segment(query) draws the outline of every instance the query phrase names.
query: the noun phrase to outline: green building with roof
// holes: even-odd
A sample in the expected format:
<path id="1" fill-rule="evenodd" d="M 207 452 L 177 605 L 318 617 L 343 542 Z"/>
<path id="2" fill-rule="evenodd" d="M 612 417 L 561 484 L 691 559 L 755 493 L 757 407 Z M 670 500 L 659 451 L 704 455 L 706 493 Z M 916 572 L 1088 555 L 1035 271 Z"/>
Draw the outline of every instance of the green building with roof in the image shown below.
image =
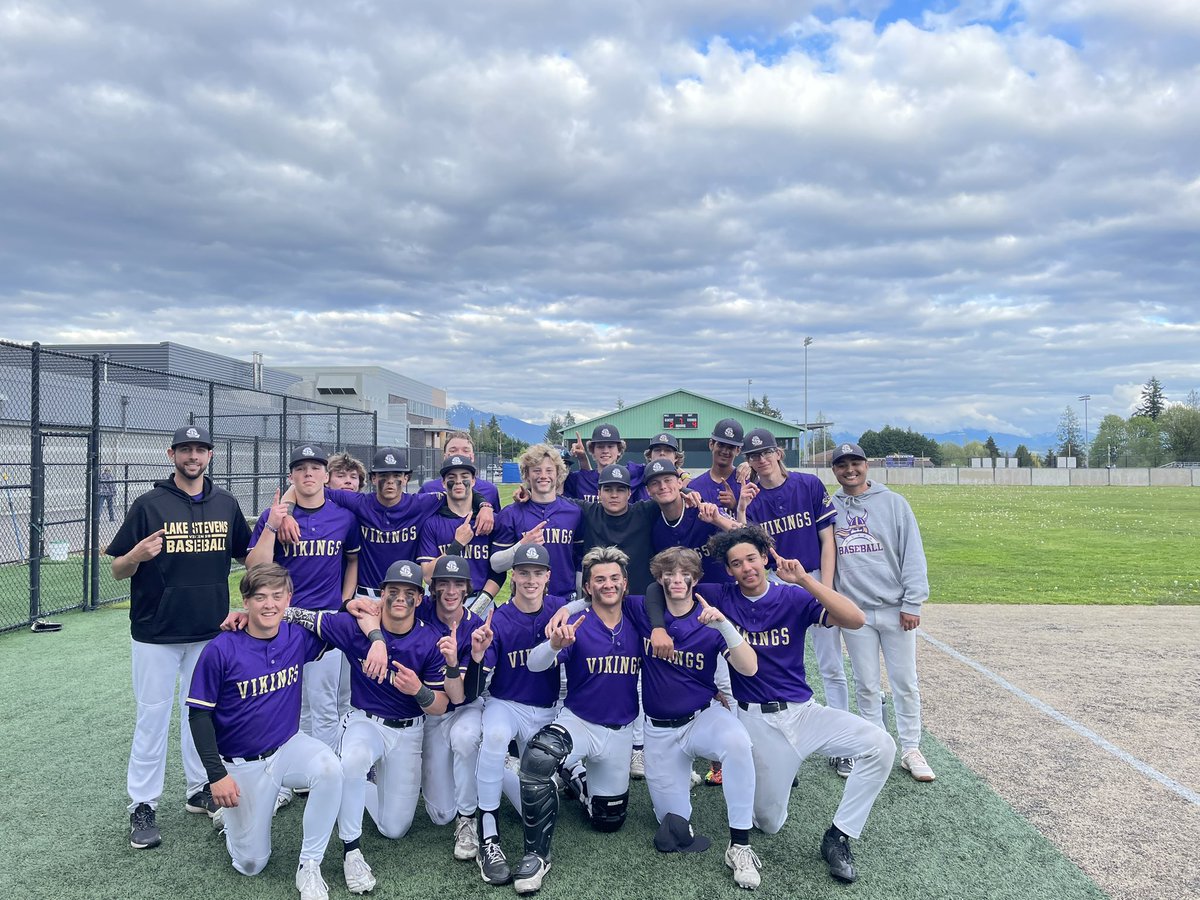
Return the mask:
<path id="1" fill-rule="evenodd" d="M 628 445 L 623 462 L 641 462 L 652 438 L 665 432 L 673 435 L 686 455 L 685 466 L 690 469 L 707 469 L 711 461 L 707 443 L 717 421 L 731 417 L 741 423 L 746 433 L 756 428 L 766 428 L 773 434 L 785 454 L 785 464 L 793 467 L 798 464 L 802 427 L 683 389 L 678 389 L 577 423 L 562 436 L 569 442 L 573 442 L 576 430 L 587 442 L 596 426 L 605 423 L 614 425 Z"/>

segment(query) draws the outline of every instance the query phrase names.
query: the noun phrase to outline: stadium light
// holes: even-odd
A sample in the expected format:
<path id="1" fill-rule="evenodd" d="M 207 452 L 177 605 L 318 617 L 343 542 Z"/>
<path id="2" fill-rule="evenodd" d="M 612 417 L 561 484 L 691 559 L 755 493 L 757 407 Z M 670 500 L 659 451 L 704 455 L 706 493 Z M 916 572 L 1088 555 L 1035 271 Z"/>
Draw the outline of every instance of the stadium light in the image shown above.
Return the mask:
<path id="1" fill-rule="evenodd" d="M 1079 395 L 1078 400 L 1084 402 L 1085 412 L 1085 436 L 1083 452 L 1084 454 L 1084 467 L 1090 467 L 1088 435 L 1088 402 L 1091 398 L 1090 394 Z"/>

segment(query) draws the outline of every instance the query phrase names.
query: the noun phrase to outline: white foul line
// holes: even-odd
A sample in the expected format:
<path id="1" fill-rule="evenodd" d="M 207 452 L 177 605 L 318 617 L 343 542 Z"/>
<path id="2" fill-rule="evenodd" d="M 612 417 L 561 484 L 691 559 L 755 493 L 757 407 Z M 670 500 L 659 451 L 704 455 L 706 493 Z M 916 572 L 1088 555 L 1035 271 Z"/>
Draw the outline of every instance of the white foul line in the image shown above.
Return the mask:
<path id="1" fill-rule="evenodd" d="M 974 669 L 1004 689 L 1119 759 L 1125 762 L 1141 773 L 1153 779 L 1169 790 L 1192 804 L 1200 806 L 1200 794 L 1166 775 L 1110 742 L 1100 735 L 1011 683 L 1002 677 L 943 642 L 931 636 L 923 630 L 917 631 L 923 639 L 946 654 Z"/>

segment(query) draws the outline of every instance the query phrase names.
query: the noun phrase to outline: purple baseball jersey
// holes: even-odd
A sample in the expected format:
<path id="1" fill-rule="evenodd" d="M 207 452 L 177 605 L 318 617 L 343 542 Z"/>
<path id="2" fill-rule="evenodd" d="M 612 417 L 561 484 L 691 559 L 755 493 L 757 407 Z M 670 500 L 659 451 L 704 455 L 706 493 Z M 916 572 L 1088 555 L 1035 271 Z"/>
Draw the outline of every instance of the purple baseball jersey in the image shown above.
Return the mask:
<path id="1" fill-rule="evenodd" d="M 464 610 L 464 618 L 460 621 L 457 631 L 457 642 L 459 666 L 465 671 L 470 661 L 472 632 L 483 623 L 483 619 L 469 610 Z M 436 600 L 431 596 L 426 596 L 416 611 L 418 618 L 434 631 L 437 641 L 450 633 L 450 628 L 437 617 L 436 610 Z M 442 677 L 444 682 L 445 661 L 442 656 Z M 447 711 L 454 709 L 457 705 L 451 702 L 448 706 Z"/>
<path id="2" fill-rule="evenodd" d="M 698 493 L 703 501 L 720 505 L 718 498 L 722 488 L 721 483 L 713 479 L 710 471 L 705 471 L 704 473 L 691 479 L 687 483 L 687 487 Z M 736 502 L 740 498 L 741 488 L 735 474 L 731 474 L 727 480 L 728 485 L 734 496 Z"/>
<path id="3" fill-rule="evenodd" d="M 396 505 L 386 508 L 374 494 L 362 494 L 349 491 L 326 489 L 327 499 L 353 513 L 357 519 L 361 536 L 358 578 L 359 584 L 371 588 L 379 588 L 390 564 L 398 560 L 415 558 L 421 525 L 441 506 L 442 498 L 440 494 L 404 494 Z"/>
<path id="4" fill-rule="evenodd" d="M 464 520 L 456 515 L 443 515 L 449 510 L 444 507 L 424 521 L 421 528 L 416 559 L 418 563 L 430 562 L 449 551 L 455 532 Z M 472 590 L 480 590 L 491 576 L 490 562 L 491 536 L 476 535 L 460 554 L 468 563 Z"/>
<path id="5" fill-rule="evenodd" d="M 747 522 L 761 525 L 774 540 L 777 553 L 783 558 L 796 559 L 810 572 L 821 567 L 819 530 L 833 526 L 836 509 L 823 483 L 812 474 L 789 472 L 785 482 L 777 488 L 765 489 L 760 486 L 758 495 L 748 506 L 746 512 Z M 769 568 L 775 568 L 772 560 Z"/>
<path id="6" fill-rule="evenodd" d="M 424 715 L 423 711 L 412 697 L 399 691 L 388 679 L 381 684 L 366 676 L 362 670 L 371 642 L 363 635 L 355 618 L 348 613 L 322 612 L 317 619 L 317 636 L 344 652 L 350 661 L 351 683 L 351 706 L 380 717 L 406 719 Z M 424 684 L 435 690 L 444 690 L 444 660 L 437 648 L 438 634 L 421 620 L 414 618 L 414 626 L 404 635 L 395 635 L 383 630 L 388 657 L 389 670 L 394 671 L 391 663 L 398 662 L 415 672 Z"/>
<path id="7" fill-rule="evenodd" d="M 298 732 L 302 698 L 302 671 L 305 664 L 318 658 L 325 649 L 324 641 L 297 625 L 281 623 L 278 633 L 271 639 L 255 638 L 245 631 L 221 632 L 202 651 L 195 668 L 186 703 L 190 707 L 211 710 L 219 753 L 226 758 L 258 756 L 280 747 Z"/>
<path id="8" fill-rule="evenodd" d="M 610 630 L 593 611 L 588 611 L 585 620 L 576 633 L 576 642 L 560 650 L 557 659 L 567 672 L 567 691 L 564 705 L 582 719 L 595 724 L 620 727 L 629 724 L 637 717 L 639 710 L 637 688 L 642 652 L 642 640 L 635 625 L 624 615 L 614 630 Z"/>
<path id="9" fill-rule="evenodd" d="M 655 554 L 671 547 L 680 546 L 699 551 L 703 568 L 702 581 L 717 583 L 733 583 L 733 578 L 727 572 L 723 561 L 712 558 L 707 552 L 705 545 L 710 536 L 718 531 L 716 526 L 700 520 L 698 509 L 685 508 L 683 516 L 672 524 L 662 512 L 654 519 L 651 532 L 652 549 Z"/>
<path id="10" fill-rule="evenodd" d="M 592 502 L 599 502 L 598 469 L 578 470 L 569 473 L 563 487 L 562 496 Z M 645 463 L 620 463 L 628 470 L 630 478 L 630 487 L 633 494 L 637 494 L 642 484 Z"/>
<path id="11" fill-rule="evenodd" d="M 293 514 L 301 533 L 300 542 L 290 545 L 276 539 L 272 558 L 291 573 L 294 589 L 291 605 L 310 610 L 338 609 L 342 601 L 342 586 L 344 570 L 344 554 L 358 554 L 360 539 L 357 521 L 353 513 L 329 502 L 316 509 L 309 509 L 296 505 Z M 259 517 L 254 527 L 249 545 L 251 549 L 257 545 L 270 513 L 268 508 Z"/>
<path id="12" fill-rule="evenodd" d="M 813 697 L 805 676 L 804 651 L 805 634 L 809 626 L 826 626 L 826 611 L 810 593 L 797 585 L 770 583 L 766 594 L 755 601 L 747 599 L 735 584 L 700 584 L 695 590 L 711 605 L 717 607 L 755 649 L 758 659 L 758 670 L 754 677 L 746 677 L 730 667 L 733 692 L 739 701 L 760 703 L 773 701 L 804 702 Z"/>
<path id="13" fill-rule="evenodd" d="M 493 673 L 488 693 L 491 697 L 538 707 L 549 708 L 557 702 L 560 690 L 560 675 L 557 666 L 542 672 L 530 672 L 526 662 L 530 651 L 545 640 L 544 631 L 546 624 L 566 602 L 562 597 L 547 594 L 540 609 L 533 613 L 524 613 L 511 601 L 496 608 L 492 616 L 493 641 L 484 655 L 483 667 Z"/>
<path id="14" fill-rule="evenodd" d="M 499 492 L 495 484 L 485 479 L 477 478 L 474 483 L 474 491 L 483 496 L 492 506 L 497 514 L 501 507 Z M 445 489 L 443 481 L 439 478 L 429 480 L 422 484 L 418 492 L 422 494 L 431 493 L 444 493 Z"/>
<path id="15" fill-rule="evenodd" d="M 577 506 L 559 496 L 549 503 L 528 502 L 511 504 L 500 511 L 496 518 L 492 536 L 492 552 L 504 550 L 519 542 L 523 535 L 543 521 L 548 522 L 544 528 L 544 546 L 550 556 L 551 574 L 548 590 L 552 595 L 567 596 L 576 591 L 575 564 L 577 548 L 582 539 L 581 510 Z"/>
<path id="16" fill-rule="evenodd" d="M 692 610 L 685 616 L 677 618 L 666 609 L 664 616 L 667 632 L 674 641 L 675 651 L 670 661 L 655 658 L 649 639 L 651 629 L 643 597 L 628 597 L 625 602 L 626 620 L 634 623 L 642 640 L 643 653 L 642 672 L 642 704 L 646 715 L 659 719 L 678 719 L 705 708 L 716 694 L 715 672 L 718 656 L 727 651 L 725 639 L 718 631 L 703 624 L 698 620 L 702 607 L 694 601 Z"/>

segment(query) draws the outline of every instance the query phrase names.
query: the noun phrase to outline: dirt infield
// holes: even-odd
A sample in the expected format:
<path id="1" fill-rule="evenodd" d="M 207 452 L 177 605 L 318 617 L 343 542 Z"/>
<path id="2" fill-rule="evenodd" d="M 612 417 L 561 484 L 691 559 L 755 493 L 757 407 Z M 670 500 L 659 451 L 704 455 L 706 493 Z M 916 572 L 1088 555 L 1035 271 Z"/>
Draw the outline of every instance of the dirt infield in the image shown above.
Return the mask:
<path id="1" fill-rule="evenodd" d="M 918 643 L 925 726 L 1115 899 L 1200 897 L 1200 706 L 1200 607 L 1133 607 L 1025 606 L 936 604 L 922 618 L 922 631 L 1079 724 L 1077 728 L 1062 722 L 926 640 Z M 1137 759 L 1123 760 L 1080 731 L 1086 728 Z M 1173 791 L 1137 766 L 1139 762 L 1182 786 L 1182 792 Z"/>

